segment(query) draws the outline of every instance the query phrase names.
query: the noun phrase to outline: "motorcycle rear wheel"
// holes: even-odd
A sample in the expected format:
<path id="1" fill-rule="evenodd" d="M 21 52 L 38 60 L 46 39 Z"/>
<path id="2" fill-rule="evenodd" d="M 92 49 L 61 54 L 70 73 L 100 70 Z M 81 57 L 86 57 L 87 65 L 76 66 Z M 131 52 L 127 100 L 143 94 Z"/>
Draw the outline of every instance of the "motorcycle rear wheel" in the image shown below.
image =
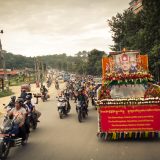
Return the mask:
<path id="1" fill-rule="evenodd" d="M 59 114 L 60 119 L 63 119 L 63 115 L 60 111 Z"/>
<path id="2" fill-rule="evenodd" d="M 78 112 L 78 120 L 81 124 L 82 120 L 82 116 L 81 112 Z"/>
<path id="3" fill-rule="evenodd" d="M 0 160 L 6 160 L 8 156 L 10 149 L 10 143 L 6 143 L 2 142 L 0 144 Z"/>

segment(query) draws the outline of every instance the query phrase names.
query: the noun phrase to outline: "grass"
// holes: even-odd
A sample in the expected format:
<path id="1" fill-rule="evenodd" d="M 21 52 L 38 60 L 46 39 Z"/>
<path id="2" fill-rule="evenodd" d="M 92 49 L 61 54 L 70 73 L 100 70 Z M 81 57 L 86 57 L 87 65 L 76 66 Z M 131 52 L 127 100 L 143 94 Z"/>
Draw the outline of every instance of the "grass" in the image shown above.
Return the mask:
<path id="1" fill-rule="evenodd" d="M 9 96 L 13 94 L 15 94 L 10 90 L 8 91 L 6 90 L 2 91 L 0 91 L 0 98 L 3 97 Z"/>
<path id="2" fill-rule="evenodd" d="M 24 78 L 22 77 L 18 77 L 20 78 L 16 77 L 10 78 L 10 86 L 17 86 L 27 83 L 35 83 L 35 79 L 34 76 L 31 76 L 29 81 L 29 78 L 22 79 Z"/>

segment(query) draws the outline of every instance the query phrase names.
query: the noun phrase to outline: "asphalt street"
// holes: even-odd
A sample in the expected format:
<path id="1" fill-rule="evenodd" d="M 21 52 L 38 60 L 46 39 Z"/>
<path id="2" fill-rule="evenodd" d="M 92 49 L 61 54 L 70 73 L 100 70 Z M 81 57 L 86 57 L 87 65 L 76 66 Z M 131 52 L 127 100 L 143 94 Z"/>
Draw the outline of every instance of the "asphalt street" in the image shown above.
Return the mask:
<path id="1" fill-rule="evenodd" d="M 89 115 L 87 119 L 81 123 L 78 122 L 77 115 L 75 108 L 75 104 L 71 100 L 71 105 L 72 109 L 69 115 L 63 119 L 59 119 L 57 108 L 56 93 L 51 94 L 51 98 L 46 102 L 42 102 L 38 105 L 38 109 L 42 112 L 42 117 L 40 118 L 40 122 L 37 129 L 31 132 L 27 146 L 16 148 L 11 148 L 11 151 L 9 155 L 8 160 L 66 160 L 160 160 L 160 141 L 113 141 L 105 142 L 98 139 L 96 135 L 97 131 L 97 112 L 90 104 L 89 109 Z"/>

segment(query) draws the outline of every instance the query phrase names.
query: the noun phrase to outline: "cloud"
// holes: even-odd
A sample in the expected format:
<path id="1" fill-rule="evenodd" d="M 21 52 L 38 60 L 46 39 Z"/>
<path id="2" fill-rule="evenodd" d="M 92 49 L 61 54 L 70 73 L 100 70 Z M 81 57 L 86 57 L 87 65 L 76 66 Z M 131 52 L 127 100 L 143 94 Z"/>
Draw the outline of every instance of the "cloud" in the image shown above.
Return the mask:
<path id="1" fill-rule="evenodd" d="M 4 34 L 2 38 L 3 45 L 6 50 L 15 53 L 27 55 L 33 55 L 53 53 L 61 52 L 65 52 L 69 54 L 72 54 L 81 50 L 96 48 L 99 48 L 103 50 L 109 49 L 109 44 L 112 44 L 111 34 L 107 25 L 107 19 L 110 18 L 118 12 L 121 12 L 128 7 L 129 0 L 123 0 L 123 2 L 119 0 L 73 0 L 35 0 L 0 0 L 0 4 L 1 8 L 0 13 L 1 25 L 0 27 L 4 29 Z"/>

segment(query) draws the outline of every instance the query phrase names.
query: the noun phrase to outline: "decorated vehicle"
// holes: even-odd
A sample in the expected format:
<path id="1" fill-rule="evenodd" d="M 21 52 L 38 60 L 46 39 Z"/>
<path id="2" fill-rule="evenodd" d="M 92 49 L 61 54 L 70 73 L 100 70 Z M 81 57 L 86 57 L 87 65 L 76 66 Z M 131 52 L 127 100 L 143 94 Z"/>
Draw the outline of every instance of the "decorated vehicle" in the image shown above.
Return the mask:
<path id="1" fill-rule="evenodd" d="M 109 56 L 102 59 L 102 86 L 98 93 L 98 133 L 98 137 L 106 140 L 129 139 L 133 139 L 156 138 L 160 137 L 160 86 L 154 84 L 154 80 L 152 76 L 148 70 L 148 55 L 142 55 L 137 51 L 128 51 L 124 50 L 121 52 L 111 52 Z"/>

